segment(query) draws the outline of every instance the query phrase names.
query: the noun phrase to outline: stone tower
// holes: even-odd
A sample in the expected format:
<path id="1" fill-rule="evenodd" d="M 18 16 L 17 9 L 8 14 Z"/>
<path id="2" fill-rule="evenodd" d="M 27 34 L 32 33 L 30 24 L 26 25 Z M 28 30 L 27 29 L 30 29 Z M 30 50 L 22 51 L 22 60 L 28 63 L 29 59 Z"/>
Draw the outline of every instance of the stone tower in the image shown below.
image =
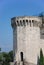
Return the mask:
<path id="1" fill-rule="evenodd" d="M 11 23 L 13 30 L 13 50 L 14 58 L 14 62 L 16 62 L 16 64 L 21 64 L 19 63 L 24 62 L 25 65 L 37 65 L 37 62 L 40 50 L 40 27 L 42 23 L 42 21 L 40 17 L 28 16 L 18 16 L 20 17 L 15 17 L 11 19 Z"/>

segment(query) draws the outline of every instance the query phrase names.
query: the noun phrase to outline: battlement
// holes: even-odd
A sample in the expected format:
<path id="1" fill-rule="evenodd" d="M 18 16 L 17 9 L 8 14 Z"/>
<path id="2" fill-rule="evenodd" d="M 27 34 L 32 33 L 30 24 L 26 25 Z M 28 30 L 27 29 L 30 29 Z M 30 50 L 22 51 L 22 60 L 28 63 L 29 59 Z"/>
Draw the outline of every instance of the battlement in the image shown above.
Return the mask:
<path id="1" fill-rule="evenodd" d="M 12 27 L 17 26 L 24 26 L 29 25 L 30 27 L 34 27 L 41 26 L 42 22 L 42 21 L 41 17 L 31 16 L 20 16 L 18 17 L 14 17 L 11 19 L 11 23 Z"/>

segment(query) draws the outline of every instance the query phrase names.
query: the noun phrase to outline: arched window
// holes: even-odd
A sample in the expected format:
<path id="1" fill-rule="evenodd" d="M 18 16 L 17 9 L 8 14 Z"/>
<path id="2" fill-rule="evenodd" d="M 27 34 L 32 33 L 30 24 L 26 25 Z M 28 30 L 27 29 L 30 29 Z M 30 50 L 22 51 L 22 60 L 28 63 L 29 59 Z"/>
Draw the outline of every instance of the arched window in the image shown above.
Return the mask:
<path id="1" fill-rule="evenodd" d="M 23 52 L 20 52 L 21 60 L 22 62 L 23 60 Z"/>

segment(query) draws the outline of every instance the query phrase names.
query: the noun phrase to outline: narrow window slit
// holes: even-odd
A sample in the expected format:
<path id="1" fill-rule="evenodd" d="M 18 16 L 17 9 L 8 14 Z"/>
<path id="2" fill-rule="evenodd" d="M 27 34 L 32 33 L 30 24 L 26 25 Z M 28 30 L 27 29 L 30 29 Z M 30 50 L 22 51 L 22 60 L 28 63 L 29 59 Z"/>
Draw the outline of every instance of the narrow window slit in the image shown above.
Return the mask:
<path id="1" fill-rule="evenodd" d="M 20 24 L 22 27 L 22 20 L 20 20 Z"/>
<path id="2" fill-rule="evenodd" d="M 21 60 L 22 62 L 23 60 L 23 52 L 20 52 Z"/>
<path id="3" fill-rule="evenodd" d="M 28 20 L 26 20 L 27 26 L 28 24 Z"/>
<path id="4" fill-rule="evenodd" d="M 29 20 L 30 26 L 31 28 L 31 20 Z"/>
<path id="5" fill-rule="evenodd" d="M 25 25 L 25 20 L 23 20 L 23 25 Z"/>
<path id="6" fill-rule="evenodd" d="M 19 21 L 17 19 L 17 24 L 19 27 Z"/>
<path id="7" fill-rule="evenodd" d="M 34 20 L 32 20 L 32 23 L 34 27 Z"/>

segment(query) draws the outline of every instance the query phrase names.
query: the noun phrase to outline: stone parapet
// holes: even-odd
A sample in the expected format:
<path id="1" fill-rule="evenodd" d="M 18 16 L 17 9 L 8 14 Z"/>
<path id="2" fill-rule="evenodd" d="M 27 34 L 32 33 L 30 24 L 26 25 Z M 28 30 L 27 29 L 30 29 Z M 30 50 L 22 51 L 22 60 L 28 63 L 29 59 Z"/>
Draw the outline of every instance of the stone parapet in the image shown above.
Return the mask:
<path id="1" fill-rule="evenodd" d="M 34 26 L 32 27 L 36 26 L 34 27 L 38 26 L 41 26 L 42 22 L 42 21 L 41 17 L 32 17 L 28 16 L 25 16 L 21 17 L 15 17 L 11 19 L 11 23 L 12 27 L 17 26 L 24 26 L 29 25 L 30 27 Z"/>

